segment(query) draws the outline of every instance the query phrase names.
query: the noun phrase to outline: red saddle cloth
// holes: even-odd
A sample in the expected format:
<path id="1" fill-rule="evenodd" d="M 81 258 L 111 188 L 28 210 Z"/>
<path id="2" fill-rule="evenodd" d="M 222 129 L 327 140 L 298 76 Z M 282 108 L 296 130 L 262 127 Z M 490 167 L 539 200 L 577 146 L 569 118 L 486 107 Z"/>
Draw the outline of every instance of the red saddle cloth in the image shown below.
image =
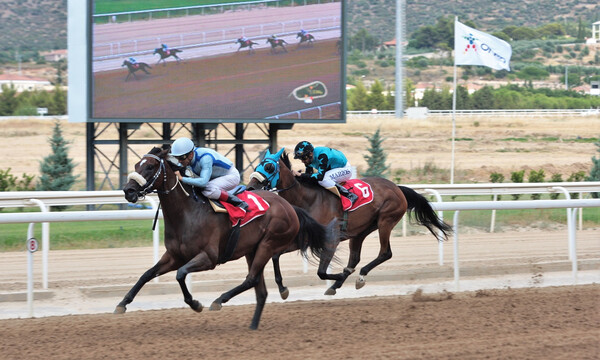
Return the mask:
<path id="1" fill-rule="evenodd" d="M 232 226 L 235 226 L 239 223 L 242 227 L 251 221 L 265 214 L 270 206 L 261 196 L 249 191 L 245 191 L 236 195 L 240 199 L 245 201 L 249 206 L 247 211 L 244 210 L 227 202 L 221 202 L 229 214 Z"/>
<path id="2" fill-rule="evenodd" d="M 373 193 L 370 185 L 359 179 L 350 179 L 341 185 L 358 196 L 358 200 L 352 206 L 349 199 L 344 196 L 340 196 L 342 207 L 344 211 L 353 211 L 373 201 Z"/>

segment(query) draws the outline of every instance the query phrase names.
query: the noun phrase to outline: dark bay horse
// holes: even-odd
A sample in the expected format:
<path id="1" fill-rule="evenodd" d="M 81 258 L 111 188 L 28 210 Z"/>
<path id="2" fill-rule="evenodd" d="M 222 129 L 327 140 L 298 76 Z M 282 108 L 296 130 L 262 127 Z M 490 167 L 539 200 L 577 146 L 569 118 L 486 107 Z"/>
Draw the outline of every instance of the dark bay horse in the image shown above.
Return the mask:
<path id="1" fill-rule="evenodd" d="M 253 45 L 257 45 L 259 44 L 250 40 L 243 40 L 242 38 L 238 38 L 236 42 L 240 44 L 240 45 L 237 51 L 238 53 L 240 49 L 248 47 L 249 49 L 249 53 L 253 53 L 256 51 L 253 49 Z"/>
<path id="2" fill-rule="evenodd" d="M 299 47 L 302 43 L 306 42 L 309 46 L 312 46 L 315 40 L 314 36 L 311 34 L 307 33 L 303 34 L 302 32 L 298 32 L 297 34 L 297 38 L 300 38 L 300 40 L 297 47 Z"/>
<path id="3" fill-rule="evenodd" d="M 159 54 L 160 58 L 158 62 L 156 63 L 158 64 L 162 61 L 164 66 L 166 66 L 166 61 L 165 59 L 172 56 L 176 59 L 177 63 L 179 63 L 182 59 L 178 57 L 177 53 L 183 52 L 181 51 L 183 50 L 175 49 L 168 49 L 165 53 L 165 50 L 161 47 L 154 49 L 153 55 L 158 54 Z"/>
<path id="4" fill-rule="evenodd" d="M 138 62 L 134 64 L 132 63 L 128 60 L 124 60 L 122 67 L 127 65 L 128 70 L 128 74 L 125 80 L 126 82 L 132 74 L 135 80 L 137 80 L 137 76 L 135 74 L 136 71 L 140 70 L 147 74 L 152 74 L 145 69 L 151 69 L 151 67 L 147 64 L 142 62 Z"/>
<path id="5" fill-rule="evenodd" d="M 367 177 L 362 180 L 371 186 L 373 201 L 347 214 L 347 228 L 342 234 L 340 240 L 349 239 L 350 256 L 346 267 L 340 274 L 328 274 L 324 271 L 327 267 L 323 260 L 319 267 L 318 274 L 321 279 L 335 280 L 334 284 L 326 291 L 325 295 L 334 295 L 337 288 L 341 287 L 348 276 L 353 273 L 360 260 L 362 243 L 368 234 L 379 229 L 380 252 L 376 258 L 360 269 L 360 275 L 356 282 L 357 290 L 365 285 L 365 277 L 372 269 L 392 257 L 390 238 L 392 230 L 408 209 L 419 224 L 425 226 L 437 238 L 435 228 L 439 229 L 444 240 L 453 229 L 437 217 L 427 199 L 408 187 L 398 186 L 389 180 L 378 177 Z M 316 183 L 293 175 L 288 155 L 281 150 L 273 155 L 268 151 L 262 161 L 251 175 L 247 189 L 269 189 L 276 188 L 279 195 L 294 205 L 304 208 L 319 222 L 328 224 L 333 218 L 342 219 L 343 215 L 340 199 Z M 289 291 L 283 286 L 279 267 L 279 255 L 272 258 L 280 293 L 285 300 Z M 368 197 L 368 189 L 362 189 L 364 198 Z"/>
<path id="6" fill-rule="evenodd" d="M 193 310 L 200 312 L 203 308 L 199 301 L 194 300 L 185 283 L 185 279 L 188 273 L 214 269 L 219 264 L 245 256 L 249 271 L 245 280 L 238 286 L 224 293 L 212 303 L 209 310 L 221 310 L 222 304 L 251 287 L 255 289 L 257 303 L 250 328 L 255 330 L 258 326 L 267 295 L 263 272 L 264 267 L 273 256 L 290 248 L 300 249 L 305 256 L 309 248 L 315 257 L 321 256 L 324 251 L 333 252 L 332 248 L 335 224 L 325 228 L 309 216 L 306 211 L 292 205 L 274 193 L 264 192 L 249 193 L 248 198 L 252 201 L 252 195 L 258 195 L 270 205 L 264 214 L 238 229 L 239 234 L 236 247 L 229 246 L 228 241 L 233 229 L 228 214 L 214 212 L 206 198 L 199 194 L 194 196 L 194 191 L 191 187 L 180 182 L 173 170 L 174 165 L 168 161 L 169 147 L 154 148 L 135 165 L 135 171 L 129 175 L 128 182 L 123 189 L 126 199 L 133 203 L 150 192 L 158 192 L 164 219 L 164 242 L 166 251 L 155 265 L 143 274 L 115 309 L 115 313 L 123 313 L 145 283 L 156 277 L 177 269 L 176 278 L 180 285 L 185 301 Z M 254 196 L 254 201 L 259 205 L 258 198 Z"/>
<path id="7" fill-rule="evenodd" d="M 271 46 L 271 52 L 272 54 L 276 53 L 276 49 L 277 47 L 281 47 L 286 53 L 288 52 L 285 46 L 285 44 L 289 44 L 283 39 L 279 39 L 267 38 L 266 44 L 267 43 L 269 43 Z"/>

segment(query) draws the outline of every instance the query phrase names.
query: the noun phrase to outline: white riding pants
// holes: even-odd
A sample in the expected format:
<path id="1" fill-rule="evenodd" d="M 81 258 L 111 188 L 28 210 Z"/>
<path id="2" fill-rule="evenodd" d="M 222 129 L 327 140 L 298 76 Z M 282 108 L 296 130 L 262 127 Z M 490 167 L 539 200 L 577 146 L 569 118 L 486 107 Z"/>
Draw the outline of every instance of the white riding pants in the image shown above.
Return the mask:
<path id="1" fill-rule="evenodd" d="M 213 199 L 219 199 L 222 190 L 227 191 L 234 189 L 240 182 L 240 175 L 238 171 L 233 165 L 226 174 L 222 176 L 213 179 L 209 181 L 202 191 L 202 194 L 208 198 Z"/>
<path id="2" fill-rule="evenodd" d="M 348 162 L 345 167 L 332 169 L 326 172 L 325 172 L 323 180 L 318 182 L 322 187 L 329 188 L 335 186 L 336 183 L 341 183 L 347 181 L 353 177 L 353 170 L 352 166 Z"/>

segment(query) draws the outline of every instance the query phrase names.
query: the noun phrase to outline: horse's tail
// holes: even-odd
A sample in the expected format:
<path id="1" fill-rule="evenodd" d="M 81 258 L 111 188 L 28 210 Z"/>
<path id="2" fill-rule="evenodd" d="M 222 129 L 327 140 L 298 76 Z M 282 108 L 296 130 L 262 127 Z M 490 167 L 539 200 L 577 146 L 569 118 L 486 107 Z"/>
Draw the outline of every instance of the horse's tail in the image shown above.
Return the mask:
<path id="1" fill-rule="evenodd" d="M 309 215 L 307 211 L 296 206 L 293 206 L 299 219 L 300 225 L 299 231 L 295 239 L 295 243 L 305 257 L 309 248 L 313 257 L 320 258 L 322 254 L 334 252 L 338 242 L 339 242 L 339 235 L 337 231 L 339 227 L 336 219 L 332 220 L 327 226 L 322 225 Z"/>
<path id="2" fill-rule="evenodd" d="M 434 236 L 439 237 L 434 230 L 434 228 L 439 229 L 443 235 L 443 239 L 438 240 L 447 240 L 449 233 L 452 233 L 452 227 L 439 219 L 437 215 L 426 198 L 410 188 L 403 186 L 399 186 L 399 188 L 403 193 L 408 203 L 409 215 L 413 214 L 416 221 L 421 225 L 425 226 Z"/>

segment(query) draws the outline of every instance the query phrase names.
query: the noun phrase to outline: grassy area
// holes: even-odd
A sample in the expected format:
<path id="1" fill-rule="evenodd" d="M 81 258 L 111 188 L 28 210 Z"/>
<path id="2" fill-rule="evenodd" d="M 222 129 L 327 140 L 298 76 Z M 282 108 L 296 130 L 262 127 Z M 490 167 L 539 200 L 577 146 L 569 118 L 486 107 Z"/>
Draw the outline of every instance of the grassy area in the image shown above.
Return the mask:
<path id="1" fill-rule="evenodd" d="M 102 221 L 80 222 L 58 222 L 50 224 L 50 248 L 54 250 L 108 248 L 152 246 L 152 221 L 131 221 Z M 28 224 L 1 224 L 0 229 L 0 251 L 17 251 L 24 250 L 28 231 Z M 41 242 L 41 224 L 36 224 L 33 236 Z"/>
<path id="2" fill-rule="evenodd" d="M 135 247 L 152 246 L 152 220 L 145 221 L 114 221 L 92 222 L 59 222 L 50 224 L 50 247 L 54 250 Z M 502 228 L 531 226 L 542 229 L 551 229 L 558 224 L 566 225 L 566 209 L 546 209 L 544 210 L 498 210 L 496 214 L 496 232 L 501 232 Z M 27 234 L 28 224 L 2 224 L 0 228 L 0 251 L 24 251 Z M 469 227 L 487 231 L 490 226 L 492 210 L 488 211 L 461 211 L 459 219 L 460 227 Z M 585 208 L 583 212 L 583 222 L 584 228 L 596 227 L 600 226 L 600 208 Z M 489 196 L 460 196 L 453 200 L 448 196 L 443 201 L 489 200 Z M 409 234 L 418 233 L 426 231 L 425 227 L 410 225 L 408 229 Z M 444 218 L 447 223 L 452 223 L 454 211 L 445 211 Z M 37 224 L 35 228 L 35 237 L 41 242 L 41 225 Z M 399 236 L 401 229 L 401 222 L 397 227 L 394 235 Z M 526 200 L 528 196 L 523 195 L 521 199 Z M 507 196 L 501 200 L 509 200 Z"/>

